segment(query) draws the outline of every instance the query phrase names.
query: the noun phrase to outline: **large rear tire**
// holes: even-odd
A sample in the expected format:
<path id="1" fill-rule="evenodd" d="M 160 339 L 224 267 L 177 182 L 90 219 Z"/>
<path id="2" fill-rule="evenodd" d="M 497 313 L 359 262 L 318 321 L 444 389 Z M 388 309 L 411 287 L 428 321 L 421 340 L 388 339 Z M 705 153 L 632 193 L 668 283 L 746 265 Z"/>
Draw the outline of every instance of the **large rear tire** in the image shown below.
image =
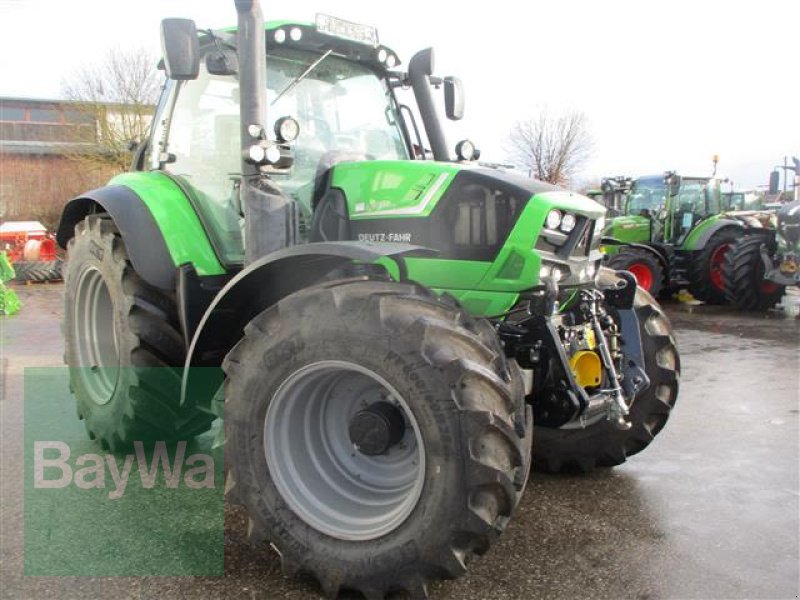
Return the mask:
<path id="1" fill-rule="evenodd" d="M 774 242 L 761 235 L 751 235 L 742 238 L 732 246 L 726 256 L 726 261 L 724 267 L 724 289 L 727 301 L 739 309 L 750 311 L 763 311 L 773 307 L 779 302 L 785 292 L 785 287 L 764 279 L 765 269 L 761 254 L 762 247 L 767 246 L 770 256 L 774 255 Z"/>
<path id="2" fill-rule="evenodd" d="M 597 467 L 607 467 L 619 465 L 648 446 L 664 426 L 676 401 L 678 391 L 680 364 L 676 344 L 669 321 L 655 300 L 641 288 L 637 288 L 634 305 L 639 322 L 644 356 L 646 361 L 645 370 L 650 380 L 650 386 L 635 397 L 630 407 L 631 429 L 621 430 L 607 420 L 602 420 L 583 428 L 555 428 L 535 427 L 534 464 L 537 470 L 554 473 L 565 471 L 570 472 L 588 472 Z"/>
<path id="3" fill-rule="evenodd" d="M 696 299 L 712 304 L 724 304 L 726 300 L 724 290 L 724 279 L 723 270 L 726 257 L 731 247 L 742 235 L 742 231 L 734 228 L 725 228 L 712 235 L 701 251 L 695 255 L 690 268 L 690 283 L 689 290 Z"/>
<path id="4" fill-rule="evenodd" d="M 70 368 L 70 387 L 76 398 L 79 418 L 84 419 L 88 434 L 105 448 L 115 450 L 128 447 L 134 442 L 187 440 L 209 429 L 214 418 L 211 414 L 180 407 L 180 372 L 185 356 L 185 344 L 178 328 L 176 304 L 171 295 L 144 282 L 136 273 L 129 261 L 122 238 L 112 220 L 99 215 L 91 215 L 76 225 L 75 236 L 69 241 L 65 277 L 66 282 L 64 326 L 65 342 L 65 361 Z"/>
<path id="5" fill-rule="evenodd" d="M 247 325 L 244 337 L 226 357 L 225 451 L 228 499 L 245 506 L 249 516 L 248 533 L 254 542 L 268 540 L 281 556 L 284 574 L 309 573 L 319 581 L 326 595 L 334 598 L 341 589 L 358 590 L 368 598 L 380 598 L 400 588 L 422 597 L 430 581 L 461 576 L 472 553 L 483 554 L 505 528 L 523 492 L 529 471 L 532 427 L 518 367 L 506 359 L 492 326 L 417 286 L 370 280 L 340 280 L 301 290 L 261 313 Z M 353 440 L 352 427 L 358 415 L 389 401 L 402 416 L 402 438 L 375 455 L 365 454 Z"/>

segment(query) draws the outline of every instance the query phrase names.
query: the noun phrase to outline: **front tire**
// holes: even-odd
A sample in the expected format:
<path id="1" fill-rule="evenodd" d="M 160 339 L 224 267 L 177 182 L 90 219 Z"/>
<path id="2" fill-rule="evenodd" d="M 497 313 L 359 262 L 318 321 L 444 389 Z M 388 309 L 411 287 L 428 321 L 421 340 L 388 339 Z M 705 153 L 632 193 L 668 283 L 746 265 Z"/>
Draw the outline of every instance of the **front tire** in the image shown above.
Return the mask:
<path id="1" fill-rule="evenodd" d="M 138 276 L 129 261 L 123 240 L 112 220 L 101 215 L 91 215 L 76 225 L 74 237 L 69 241 L 65 277 L 65 313 L 64 317 L 65 361 L 69 367 L 70 387 L 76 399 L 79 418 L 83 419 L 90 438 L 97 439 L 104 448 L 114 450 L 128 447 L 134 442 L 187 440 L 209 429 L 214 415 L 180 407 L 180 372 L 185 356 L 183 337 L 178 331 L 176 302 L 170 295 L 148 284 Z"/>
<path id="2" fill-rule="evenodd" d="M 625 247 L 609 259 L 607 266 L 613 270 L 625 270 L 631 272 L 636 279 L 638 286 L 648 292 L 654 297 L 658 297 L 664 286 L 664 271 L 659 259 L 651 252 L 637 247 Z"/>
<path id="3" fill-rule="evenodd" d="M 733 245 L 727 254 L 724 269 L 724 289 L 727 300 L 738 309 L 750 311 L 763 311 L 773 307 L 778 303 L 785 292 L 785 287 L 764 279 L 765 269 L 761 254 L 762 247 L 771 243 L 764 236 L 754 235 L 741 238 L 737 243 Z M 768 247 L 771 256 L 774 255 L 774 241 L 772 247 Z"/>
<path id="4" fill-rule="evenodd" d="M 249 515 L 249 534 L 254 541 L 268 540 L 280 552 L 284 574 L 309 573 L 317 579 L 327 595 L 333 597 L 342 589 L 360 590 L 367 598 L 381 598 L 392 590 L 405 589 L 413 595 L 424 595 L 428 581 L 461 576 L 472 553 L 483 554 L 506 526 L 523 492 L 530 465 L 531 426 L 518 367 L 506 359 L 491 326 L 417 286 L 366 280 L 332 282 L 299 291 L 258 315 L 246 328 L 244 337 L 226 358 L 225 448 L 228 499 L 244 505 Z M 378 454 L 364 454 L 349 436 L 355 416 L 389 400 L 404 415 L 401 440 Z"/>
<path id="5" fill-rule="evenodd" d="M 649 445 L 664 426 L 677 399 L 680 370 L 680 362 L 676 344 L 669 321 L 655 300 L 641 288 L 637 288 L 634 305 L 639 322 L 639 327 L 646 364 L 645 369 L 651 385 L 635 397 L 630 407 L 631 429 L 620 430 L 607 420 L 601 420 L 584 428 L 555 428 L 535 427 L 534 464 L 537 470 L 553 473 L 564 472 L 590 472 L 596 467 L 608 467 L 622 464 L 628 457 L 641 451 Z"/>

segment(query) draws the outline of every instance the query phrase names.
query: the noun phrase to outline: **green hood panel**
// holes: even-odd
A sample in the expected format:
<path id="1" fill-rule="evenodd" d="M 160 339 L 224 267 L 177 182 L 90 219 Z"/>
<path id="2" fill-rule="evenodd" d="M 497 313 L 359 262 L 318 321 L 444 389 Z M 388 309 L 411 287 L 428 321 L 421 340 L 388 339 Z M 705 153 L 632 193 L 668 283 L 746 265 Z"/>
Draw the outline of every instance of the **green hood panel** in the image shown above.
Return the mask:
<path id="1" fill-rule="evenodd" d="M 200 276 L 224 274 L 226 271 L 220 263 L 197 214 L 179 186 L 166 175 L 157 171 L 149 172 L 131 172 L 118 175 L 110 181 L 108 185 L 122 185 L 130 189 L 139 196 L 151 213 L 161 231 L 175 267 L 190 263 Z"/>
<path id="2" fill-rule="evenodd" d="M 650 220 L 646 217 L 634 215 L 615 217 L 610 223 L 606 231 L 606 235 L 627 243 L 641 243 L 650 241 Z"/>
<path id="3" fill-rule="evenodd" d="M 425 217 L 429 215 L 460 169 L 458 165 L 428 161 L 365 161 L 338 163 L 333 170 L 331 185 L 341 189 L 346 195 L 350 219 Z"/>

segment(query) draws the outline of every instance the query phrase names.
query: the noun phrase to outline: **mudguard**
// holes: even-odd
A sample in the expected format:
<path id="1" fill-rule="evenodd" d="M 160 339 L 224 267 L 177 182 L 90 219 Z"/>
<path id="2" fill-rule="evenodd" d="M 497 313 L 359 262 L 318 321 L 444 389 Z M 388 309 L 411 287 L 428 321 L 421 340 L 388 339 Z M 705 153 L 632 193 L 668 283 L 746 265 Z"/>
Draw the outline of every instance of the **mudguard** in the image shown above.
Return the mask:
<path id="1" fill-rule="evenodd" d="M 601 246 L 607 246 L 628 247 L 637 248 L 651 252 L 661 264 L 665 270 L 669 268 L 669 260 L 663 248 L 659 245 L 652 245 L 644 243 L 628 242 L 622 241 L 612 237 L 603 237 L 601 240 Z M 611 256 L 608 254 L 604 254 L 604 259 Z"/>
<path id="2" fill-rule="evenodd" d="M 396 280 L 406 280 L 404 256 L 433 256 L 437 251 L 424 247 L 404 244 L 343 241 L 314 243 L 290 247 L 270 254 L 249 265 L 228 282 L 207 308 L 195 331 L 190 344 L 183 375 L 182 402 L 207 408 L 222 381 L 220 365 L 231 348 L 241 339 L 245 325 L 258 314 L 294 292 L 319 282 L 332 271 L 354 263 L 379 264 Z"/>
<path id="3" fill-rule="evenodd" d="M 733 228 L 743 230 L 745 226 L 743 222 L 739 220 L 730 218 L 718 218 L 705 227 L 702 223 L 695 228 L 687 237 L 682 245 L 682 249 L 687 250 L 702 250 L 714 234 L 723 229 L 728 228 Z"/>
<path id="4" fill-rule="evenodd" d="M 224 275 L 227 271 L 220 261 L 201 220 L 186 193 L 176 181 L 164 172 L 152 171 L 123 173 L 113 178 L 107 186 L 87 193 L 69 202 L 64 210 L 57 236 L 58 243 L 65 248 L 74 231 L 74 226 L 88 214 L 94 212 L 106 212 L 113 219 L 123 238 L 130 258 L 137 273 L 152 285 L 175 292 L 176 268 L 190 263 L 200 276 Z"/>
<path id="5" fill-rule="evenodd" d="M 111 185 L 91 191 L 68 202 L 63 211 L 56 236 L 59 246 L 66 249 L 68 242 L 74 235 L 75 226 L 89 214 L 99 212 L 108 213 L 115 223 L 123 238 L 130 259 L 137 273 L 149 283 L 163 289 L 174 290 L 176 271 L 162 233 L 152 214 L 136 193 L 126 186 L 118 185 Z"/>

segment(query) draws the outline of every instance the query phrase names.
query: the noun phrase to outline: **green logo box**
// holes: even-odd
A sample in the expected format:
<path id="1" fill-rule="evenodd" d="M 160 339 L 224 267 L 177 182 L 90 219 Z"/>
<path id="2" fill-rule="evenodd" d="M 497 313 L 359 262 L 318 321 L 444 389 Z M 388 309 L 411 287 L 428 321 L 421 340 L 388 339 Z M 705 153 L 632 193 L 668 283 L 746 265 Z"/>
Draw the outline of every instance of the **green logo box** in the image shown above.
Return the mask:
<path id="1" fill-rule="evenodd" d="M 30 576 L 222 576 L 224 567 L 223 453 L 219 443 L 221 423 L 218 419 L 210 432 L 187 442 L 134 442 L 133 447 L 113 453 L 91 440 L 76 413 L 76 403 L 68 389 L 68 368 L 25 368 L 24 385 L 25 488 L 24 493 L 24 574 Z"/>

